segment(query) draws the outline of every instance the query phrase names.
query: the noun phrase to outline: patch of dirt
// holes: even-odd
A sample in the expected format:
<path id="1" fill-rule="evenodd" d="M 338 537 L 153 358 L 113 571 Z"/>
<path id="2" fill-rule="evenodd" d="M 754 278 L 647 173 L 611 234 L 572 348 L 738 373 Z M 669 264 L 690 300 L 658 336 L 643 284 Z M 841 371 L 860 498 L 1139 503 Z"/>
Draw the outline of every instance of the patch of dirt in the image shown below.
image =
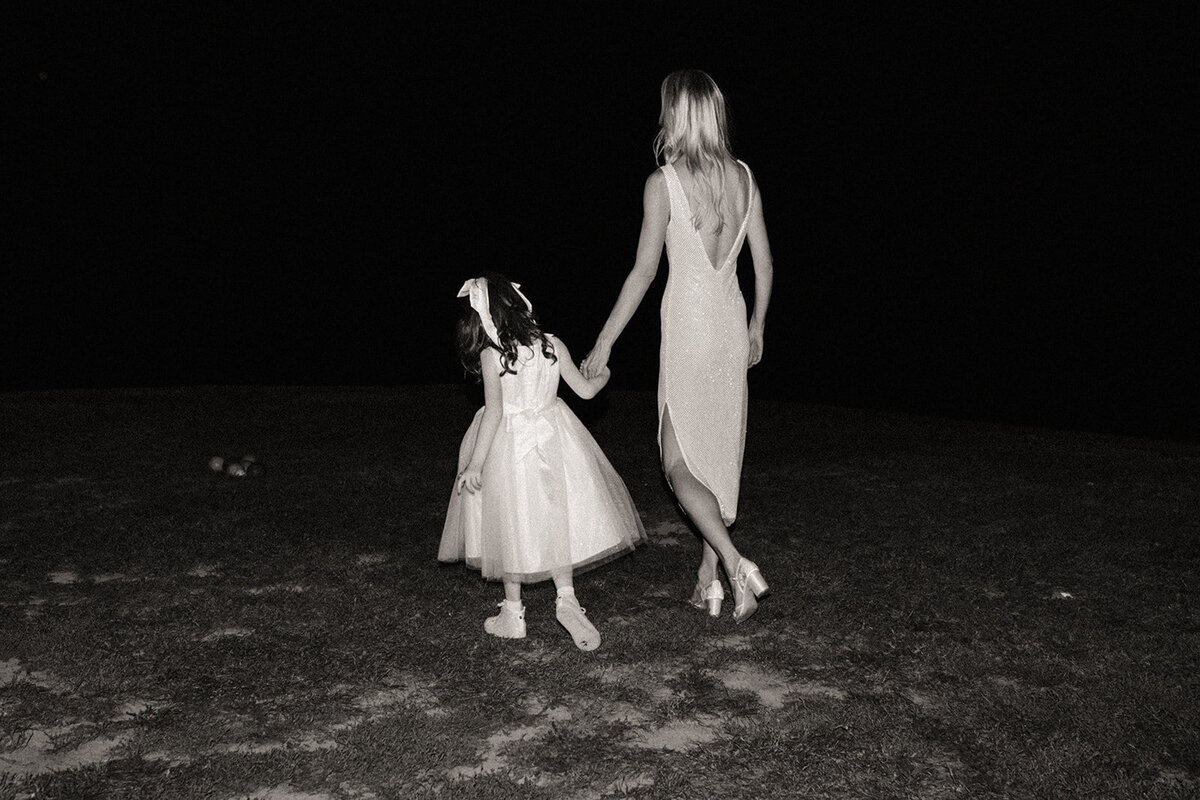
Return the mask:
<path id="1" fill-rule="evenodd" d="M 411 705 L 421 709 L 428 716 L 444 716 L 450 712 L 441 707 L 435 694 L 427 689 L 419 687 L 399 687 L 373 691 L 355 698 L 353 704 L 360 709 L 368 712 L 403 704 Z"/>
<path id="2" fill-rule="evenodd" d="M 219 575 L 220 564 L 203 564 L 198 564 L 187 571 L 186 575 L 193 577 L 197 577 L 204 578 Z"/>
<path id="3" fill-rule="evenodd" d="M 300 594 L 310 590 L 310 587 L 300 584 L 275 584 L 261 587 L 252 587 L 245 590 L 247 594 L 254 596 L 259 596 L 274 593 L 285 593 Z"/>
<path id="4" fill-rule="evenodd" d="M 214 630 L 201 638 L 200 640 L 206 642 L 210 642 L 226 638 L 243 638 L 253 635 L 254 631 L 246 628 L 231 626 Z"/>
<path id="5" fill-rule="evenodd" d="M 46 728 L 36 727 L 27 730 L 21 746 L 13 750 L 0 754 L 0 773 L 24 777 L 100 764 L 110 760 L 114 751 L 133 737 L 131 732 L 122 732 L 114 736 L 100 736 L 86 740 L 74 747 L 59 749 L 54 740 L 69 734 L 84 723 L 77 723 L 72 725 Z"/>
<path id="6" fill-rule="evenodd" d="M 339 748 L 339 744 L 333 739 L 328 737 L 318 738 L 314 735 L 309 734 L 301 737 L 298 741 L 298 748 L 306 752 L 312 752 Z"/>
<path id="7" fill-rule="evenodd" d="M 530 716 L 538 717 L 551 722 L 562 722 L 571 720 L 574 716 L 569 708 L 560 705 L 556 706 L 549 705 L 548 701 L 542 696 L 532 694 L 525 698 L 524 707 Z"/>
<path id="8" fill-rule="evenodd" d="M 248 795 L 236 795 L 237 800 L 336 800 L 334 796 L 326 793 L 316 793 L 299 791 L 294 789 L 288 784 L 282 784 L 274 787 L 262 788 Z"/>
<path id="9" fill-rule="evenodd" d="M 481 762 L 479 766 L 456 766 L 448 771 L 447 778 L 454 780 L 504 770 L 509 766 L 501 751 L 509 744 L 519 741 L 540 738 L 550 731 L 550 723 L 537 725 L 523 726 L 494 733 L 486 740 L 483 752 L 480 754 Z"/>
<path id="10" fill-rule="evenodd" d="M 260 742 L 242 742 L 219 745 L 214 748 L 214 752 L 249 754 L 263 754 L 283 749 L 287 746 L 285 742 L 278 740 L 267 740 Z"/>
<path id="11" fill-rule="evenodd" d="M 783 706 L 787 695 L 791 693 L 812 697 L 826 697 L 843 701 L 849 694 L 841 688 L 818 682 L 805 680 L 795 681 L 777 673 L 768 672 L 750 664 L 734 664 L 722 670 L 717 671 L 713 674 L 730 689 L 754 692 L 758 696 L 760 703 L 769 708 L 779 708 Z"/>
<path id="12" fill-rule="evenodd" d="M 51 673 L 40 671 L 29 671 L 16 657 L 5 661 L 0 661 L 0 686 L 10 685 L 23 680 L 33 685 L 47 690 L 55 694 L 65 694 L 70 692 L 70 686 L 63 680 Z"/>
<path id="13" fill-rule="evenodd" d="M 691 719 L 677 720 L 659 728 L 642 732 L 630 743 L 636 747 L 650 749 L 679 751 L 710 742 L 716 738 L 718 730 L 724 727 L 724 720 L 721 716 L 703 714 Z"/>
<path id="14" fill-rule="evenodd" d="M 732 634 L 711 640 L 711 645 L 715 648 L 742 651 L 751 650 L 753 646 L 752 641 L 753 637 L 739 634 Z"/>
<path id="15" fill-rule="evenodd" d="M 639 788 L 646 788 L 654 785 L 655 782 L 653 777 L 646 773 L 639 773 L 639 774 L 620 778 L 615 781 L 606 787 L 605 794 L 614 793 L 628 794 Z"/>
<path id="16" fill-rule="evenodd" d="M 906 688 L 899 693 L 918 707 L 927 708 L 933 705 L 933 702 L 923 694 L 912 688 Z"/>
<path id="17" fill-rule="evenodd" d="M 347 781 L 343 781 L 338 787 L 339 792 L 346 798 L 350 800 L 375 800 L 378 796 L 375 792 L 360 786 L 356 786 Z"/>
<path id="18" fill-rule="evenodd" d="M 644 789 L 655 785 L 655 779 L 649 774 L 645 772 L 619 778 L 599 789 L 589 788 L 568 796 L 569 800 L 600 800 L 607 797 L 624 797 L 630 795 L 639 789 Z"/>
<path id="19" fill-rule="evenodd" d="M 601 718 L 609 722 L 617 722 L 624 723 L 632 727 L 642 727 L 648 725 L 650 718 L 647 713 L 630 703 L 624 702 L 612 702 L 605 705 Z"/>
<path id="20" fill-rule="evenodd" d="M 420 709 L 429 716 L 436 717 L 448 715 L 449 711 L 442 706 L 436 693 L 431 689 L 429 680 L 411 672 L 393 669 L 385 678 L 386 688 L 375 690 L 360 694 L 352 700 L 352 704 L 362 710 L 370 713 L 379 709 L 404 704 Z"/>
<path id="21" fill-rule="evenodd" d="M 151 714 L 166 708 L 170 707 L 171 703 L 164 701 L 134 699 L 126 702 L 118 709 L 111 721 L 125 721 L 131 718 Z"/>
<path id="22" fill-rule="evenodd" d="M 163 751 L 150 751 L 142 754 L 142 759 L 150 761 L 162 761 L 173 767 L 188 763 L 192 760 L 189 756 Z"/>
<path id="23" fill-rule="evenodd" d="M 760 703 L 768 708 L 776 709 L 783 706 L 786 695 L 794 689 L 784 676 L 765 671 L 755 666 L 747 664 L 736 664 L 715 672 L 714 676 L 729 689 L 752 692 L 757 695 Z"/>
<path id="24" fill-rule="evenodd" d="M 544 663 L 556 660 L 561 657 L 562 649 L 558 648 L 551 649 L 542 643 L 529 639 L 524 640 L 512 640 L 522 642 L 510 652 L 514 660 L 530 663 Z"/>
<path id="25" fill-rule="evenodd" d="M 592 675 L 603 683 L 619 683 L 632 686 L 639 686 L 647 690 L 653 700 L 660 701 L 668 699 L 675 693 L 666 685 L 668 680 L 680 674 L 687 668 L 681 665 L 658 662 L 649 662 L 642 665 L 618 665 L 606 666 L 594 671 Z"/>

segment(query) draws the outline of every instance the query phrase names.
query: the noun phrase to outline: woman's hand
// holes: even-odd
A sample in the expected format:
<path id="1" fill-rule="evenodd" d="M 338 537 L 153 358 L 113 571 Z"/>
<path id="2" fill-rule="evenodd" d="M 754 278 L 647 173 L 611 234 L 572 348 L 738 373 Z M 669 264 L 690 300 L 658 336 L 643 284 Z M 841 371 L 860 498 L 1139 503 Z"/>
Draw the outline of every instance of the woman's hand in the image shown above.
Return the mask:
<path id="1" fill-rule="evenodd" d="M 456 484 L 456 493 L 459 495 L 464 488 L 472 494 L 480 489 L 482 485 L 481 474 L 481 469 L 467 467 L 458 477 Z"/>
<path id="2" fill-rule="evenodd" d="M 761 327 L 751 325 L 749 329 L 749 345 L 748 368 L 756 365 L 761 361 L 763 352 L 763 331 Z"/>
<path id="3" fill-rule="evenodd" d="M 580 370 L 586 379 L 591 380 L 599 376 L 606 370 L 608 361 L 610 354 L 610 348 L 598 341 L 592 349 L 580 364 Z"/>

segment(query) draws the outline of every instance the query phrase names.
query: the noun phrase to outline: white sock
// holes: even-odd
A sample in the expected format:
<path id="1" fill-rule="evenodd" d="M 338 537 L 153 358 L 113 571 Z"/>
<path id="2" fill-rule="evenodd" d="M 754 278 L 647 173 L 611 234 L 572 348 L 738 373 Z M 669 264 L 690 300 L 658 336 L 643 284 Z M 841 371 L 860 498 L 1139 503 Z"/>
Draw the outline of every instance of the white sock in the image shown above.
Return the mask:
<path id="1" fill-rule="evenodd" d="M 562 598 L 566 597 L 575 598 L 575 594 L 573 586 L 562 586 L 557 589 L 557 597 Z"/>
<path id="2" fill-rule="evenodd" d="M 504 604 L 506 609 L 518 614 L 524 610 L 521 601 L 512 601 L 505 599 Z"/>

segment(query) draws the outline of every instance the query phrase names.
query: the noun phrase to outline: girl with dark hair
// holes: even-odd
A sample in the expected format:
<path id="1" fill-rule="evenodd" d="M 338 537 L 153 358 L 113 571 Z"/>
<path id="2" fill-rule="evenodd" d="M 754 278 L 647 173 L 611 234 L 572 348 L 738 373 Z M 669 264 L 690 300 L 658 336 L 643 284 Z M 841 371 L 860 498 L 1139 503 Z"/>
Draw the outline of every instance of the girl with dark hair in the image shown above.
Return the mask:
<path id="1" fill-rule="evenodd" d="M 459 355 L 466 371 L 483 381 L 485 405 L 475 416 L 460 446 L 457 477 L 449 505 L 438 555 L 440 561 L 464 561 L 488 579 L 504 581 L 505 598 L 500 613 L 485 620 L 485 632 L 503 638 L 525 638 L 526 630 L 520 585 L 552 578 L 557 590 L 556 617 L 583 651 L 599 647 L 600 635 L 574 597 L 573 574 L 626 553 L 646 538 L 642 524 L 626 487 L 589 433 L 556 393 L 561 378 L 580 397 L 591 398 L 604 387 L 611 375 L 606 368 L 585 379 L 560 339 L 541 330 L 528 299 L 505 277 L 493 273 L 465 282 L 458 296 L 466 299 L 458 326 Z"/>

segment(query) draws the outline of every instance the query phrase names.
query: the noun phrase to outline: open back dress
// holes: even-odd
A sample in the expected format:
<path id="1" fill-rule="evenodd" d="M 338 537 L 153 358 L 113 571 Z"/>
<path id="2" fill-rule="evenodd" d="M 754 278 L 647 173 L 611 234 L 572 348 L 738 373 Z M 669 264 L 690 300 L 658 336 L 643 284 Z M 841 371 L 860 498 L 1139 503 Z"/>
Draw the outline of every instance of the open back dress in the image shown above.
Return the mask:
<path id="1" fill-rule="evenodd" d="M 745 215 L 729 253 L 718 264 L 711 261 L 693 221 L 693 210 L 673 164 L 663 165 L 671 207 L 665 240 L 670 270 L 661 308 L 661 341 L 658 398 L 660 454 L 662 449 L 664 418 L 668 412 L 684 462 L 691 473 L 716 496 L 726 526 L 736 519 L 745 438 L 749 344 L 747 308 L 737 280 L 737 259 L 744 242 L 748 222 L 757 192 L 747 164 L 737 161 L 747 174 L 749 187 Z"/>

